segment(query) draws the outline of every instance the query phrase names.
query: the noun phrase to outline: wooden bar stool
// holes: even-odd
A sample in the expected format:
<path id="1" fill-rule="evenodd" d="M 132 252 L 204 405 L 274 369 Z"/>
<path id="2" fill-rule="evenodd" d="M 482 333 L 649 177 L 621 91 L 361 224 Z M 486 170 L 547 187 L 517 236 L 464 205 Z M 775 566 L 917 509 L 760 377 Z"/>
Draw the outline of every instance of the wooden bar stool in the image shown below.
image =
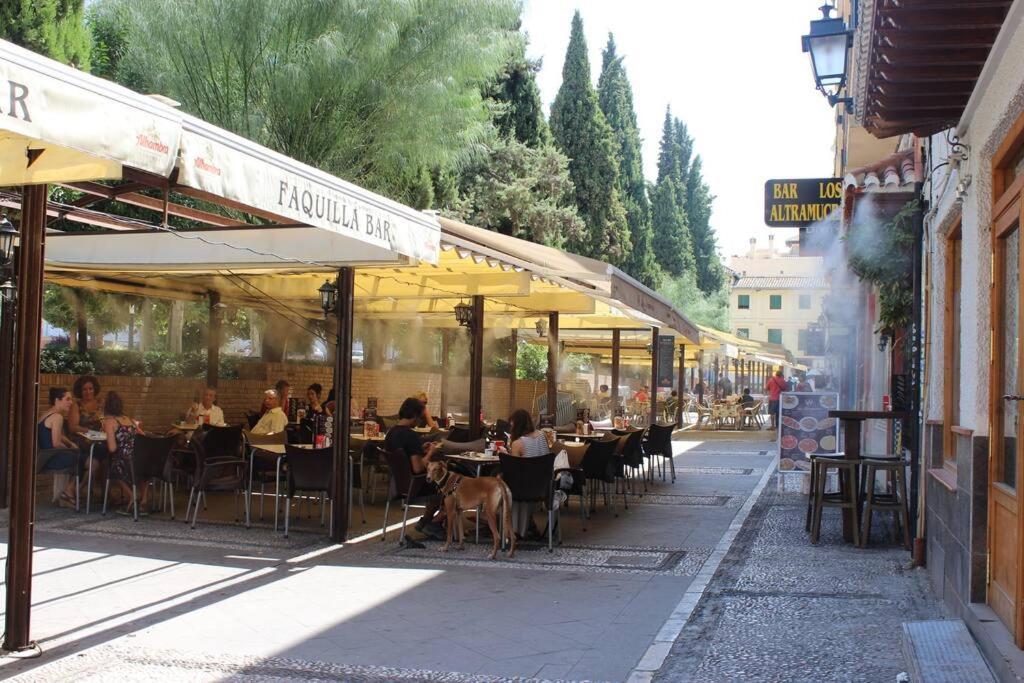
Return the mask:
<path id="1" fill-rule="evenodd" d="M 861 461 L 864 471 L 865 488 L 863 514 L 863 526 L 860 536 L 860 547 L 866 547 L 870 535 L 872 514 L 874 510 L 891 510 L 894 514 L 894 520 L 897 526 L 902 528 L 903 544 L 908 551 L 911 547 L 909 528 L 909 512 L 907 498 L 906 471 L 906 461 L 902 457 L 884 459 L 866 458 Z M 890 473 L 892 477 L 887 477 L 886 489 L 892 489 L 881 493 L 875 493 L 876 475 L 880 471 Z"/>
<path id="2" fill-rule="evenodd" d="M 811 529 L 811 523 L 816 489 L 817 473 L 820 460 L 831 460 L 844 459 L 845 455 L 841 453 L 836 454 L 817 454 L 810 456 L 810 483 L 808 487 L 808 495 L 806 509 L 805 530 L 809 532 Z M 824 493 L 824 495 L 835 497 L 840 495 L 839 492 Z"/>
<path id="3" fill-rule="evenodd" d="M 811 531 L 811 543 L 816 544 L 819 539 L 822 513 L 823 507 L 835 507 L 849 511 L 853 521 L 853 539 L 855 546 L 860 544 L 859 532 L 858 489 L 858 475 L 861 461 L 826 456 L 826 457 L 811 455 L 812 463 L 817 460 L 814 482 L 814 501 Z M 825 494 L 828 471 L 837 469 L 840 489 L 838 494 Z"/>

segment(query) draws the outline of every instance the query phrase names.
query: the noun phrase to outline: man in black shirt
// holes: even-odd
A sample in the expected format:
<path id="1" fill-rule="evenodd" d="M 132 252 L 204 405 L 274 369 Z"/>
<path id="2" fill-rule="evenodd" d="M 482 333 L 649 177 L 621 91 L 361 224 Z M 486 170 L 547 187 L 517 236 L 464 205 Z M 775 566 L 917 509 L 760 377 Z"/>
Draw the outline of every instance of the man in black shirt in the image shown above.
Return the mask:
<path id="1" fill-rule="evenodd" d="M 400 407 L 398 415 L 398 423 L 388 431 L 384 441 L 384 448 L 389 451 L 403 451 L 409 459 L 412 474 L 420 474 L 426 471 L 427 464 L 433 457 L 437 443 L 423 444 L 419 434 L 413 429 L 423 417 L 425 406 L 418 398 L 407 398 Z M 423 514 L 415 528 L 426 535 L 441 540 L 444 536 L 444 528 L 433 520 L 441 501 L 434 485 L 425 481 L 416 493 L 420 496 L 430 496 Z M 406 542 L 407 547 L 423 547 L 422 544 L 407 537 Z"/>

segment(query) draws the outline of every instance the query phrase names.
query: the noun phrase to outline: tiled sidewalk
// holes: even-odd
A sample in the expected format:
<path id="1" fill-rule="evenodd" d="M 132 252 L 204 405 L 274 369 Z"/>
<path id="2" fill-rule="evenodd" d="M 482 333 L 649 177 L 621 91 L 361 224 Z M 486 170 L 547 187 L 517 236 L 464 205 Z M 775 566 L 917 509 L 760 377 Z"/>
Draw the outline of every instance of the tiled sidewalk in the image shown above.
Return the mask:
<path id="1" fill-rule="evenodd" d="M 317 534 L 295 533 L 287 540 L 269 530 L 209 524 L 190 532 L 184 524 L 152 517 L 140 521 L 63 513 L 47 514 L 36 533 L 33 633 L 45 652 L 39 660 L 0 660 L 0 677 L 18 674 L 22 680 L 252 680 L 495 680 L 504 677 L 585 680 L 624 680 L 636 666 L 773 460 L 769 443 L 745 442 L 677 443 L 677 484 L 657 483 L 646 497 L 632 498 L 627 512 L 616 499 L 617 519 L 600 506 L 583 533 L 575 507 L 562 516 L 564 544 L 549 555 L 545 547 L 524 546 L 515 558 L 488 562 L 481 546 L 441 555 L 435 543 L 420 551 L 397 549 L 393 537 L 385 544 L 372 539 L 339 550 Z"/>

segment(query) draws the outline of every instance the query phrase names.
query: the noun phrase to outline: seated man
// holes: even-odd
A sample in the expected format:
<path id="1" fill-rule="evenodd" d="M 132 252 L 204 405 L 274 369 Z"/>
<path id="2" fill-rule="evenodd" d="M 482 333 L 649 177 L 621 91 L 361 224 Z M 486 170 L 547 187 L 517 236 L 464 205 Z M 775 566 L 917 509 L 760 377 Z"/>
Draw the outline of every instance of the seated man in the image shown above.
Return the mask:
<path id="1" fill-rule="evenodd" d="M 279 405 L 277 392 L 272 389 L 265 391 L 264 405 L 265 411 L 251 431 L 252 434 L 263 435 L 279 433 L 285 430 L 288 424 L 288 418 Z"/>
<path id="2" fill-rule="evenodd" d="M 751 393 L 750 388 L 745 388 L 741 397 L 740 402 L 743 407 L 749 407 L 754 405 L 755 401 Z"/>
<path id="3" fill-rule="evenodd" d="M 190 423 L 202 423 L 214 425 L 225 425 L 223 410 L 215 404 L 217 394 L 217 390 L 212 387 L 205 387 L 201 402 L 197 403 L 193 403 L 188 412 L 186 422 Z"/>
<path id="4" fill-rule="evenodd" d="M 403 451 L 409 459 L 412 474 L 420 474 L 426 471 L 427 463 L 432 460 L 437 444 L 433 443 L 423 444 L 418 433 L 413 428 L 419 424 L 424 414 L 425 406 L 418 398 L 409 397 L 403 402 L 398 413 L 398 423 L 388 431 L 383 446 L 387 451 Z M 420 490 L 421 494 L 430 496 L 424 513 L 416 525 L 416 530 L 439 540 L 444 538 L 444 528 L 433 520 L 441 501 L 432 483 L 425 483 Z M 406 536 L 407 547 L 424 547 L 421 543 Z"/>

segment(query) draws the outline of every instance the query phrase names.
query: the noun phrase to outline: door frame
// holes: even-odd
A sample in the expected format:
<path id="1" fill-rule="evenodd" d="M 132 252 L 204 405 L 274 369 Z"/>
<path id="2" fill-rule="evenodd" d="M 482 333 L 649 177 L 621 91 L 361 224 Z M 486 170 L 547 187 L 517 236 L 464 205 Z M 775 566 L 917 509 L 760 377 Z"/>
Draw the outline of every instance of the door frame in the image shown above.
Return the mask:
<path id="1" fill-rule="evenodd" d="M 1006 488 L 998 479 L 997 467 L 1002 446 L 1002 432 L 1004 409 L 1001 387 L 1001 378 L 1005 361 L 1002 357 L 1001 340 L 1005 301 L 1002 287 L 1004 267 L 998 246 L 1001 237 L 1016 222 L 1021 243 L 1020 249 L 1024 250 L 1024 171 L 1014 178 L 1012 165 L 1024 150 L 1024 113 L 1014 123 L 1003 142 L 992 158 L 992 213 L 990 255 L 991 260 L 990 321 L 989 339 L 990 347 L 988 489 L 987 551 L 986 602 L 992 604 L 992 581 L 991 560 L 995 537 L 995 512 L 996 500 L 1007 496 Z M 1018 457 L 1016 464 L 1016 486 L 1015 499 L 1017 530 L 1016 567 L 1017 571 L 1016 599 L 1013 611 L 1011 630 L 1018 648 L 1024 648 L 1024 504 L 1024 458 Z M 1020 310 L 1024 299 L 1024 286 L 1018 280 L 1018 333 L 1023 331 L 1024 311 Z M 1024 419 L 1018 425 L 1017 444 L 1018 456 L 1022 454 Z M 1018 340 L 1018 365 L 1024 350 Z M 1019 262 L 1024 268 L 1024 258 Z"/>

